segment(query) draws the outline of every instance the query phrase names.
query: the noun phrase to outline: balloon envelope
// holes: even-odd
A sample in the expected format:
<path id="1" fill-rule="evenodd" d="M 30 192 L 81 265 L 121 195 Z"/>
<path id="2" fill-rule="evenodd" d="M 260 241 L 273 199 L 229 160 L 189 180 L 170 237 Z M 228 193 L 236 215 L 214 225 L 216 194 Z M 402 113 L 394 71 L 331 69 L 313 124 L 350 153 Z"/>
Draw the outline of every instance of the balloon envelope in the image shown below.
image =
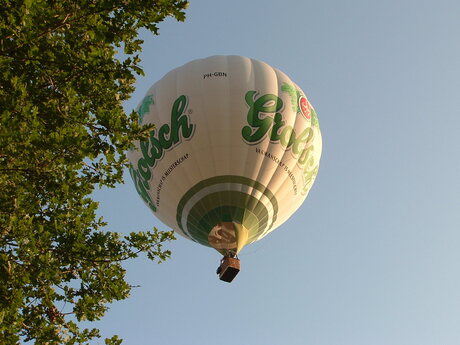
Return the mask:
<path id="1" fill-rule="evenodd" d="M 137 142 L 128 155 L 131 165 L 130 172 L 139 195 L 159 219 L 180 234 L 200 244 L 212 247 L 224 254 L 236 254 L 245 245 L 261 239 L 289 218 L 305 199 L 317 175 L 322 146 L 321 135 L 316 113 L 302 90 L 284 73 L 260 61 L 240 56 L 214 56 L 195 60 L 171 71 L 149 89 L 138 109 L 141 124 L 152 123 L 156 125 L 148 140 Z"/>

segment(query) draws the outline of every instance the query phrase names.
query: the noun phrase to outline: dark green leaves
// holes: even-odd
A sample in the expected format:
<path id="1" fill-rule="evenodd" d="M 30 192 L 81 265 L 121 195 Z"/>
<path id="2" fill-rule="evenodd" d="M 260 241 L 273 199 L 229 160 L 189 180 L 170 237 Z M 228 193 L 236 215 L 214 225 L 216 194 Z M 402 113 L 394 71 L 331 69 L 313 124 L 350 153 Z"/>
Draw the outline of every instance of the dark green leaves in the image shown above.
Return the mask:
<path id="1" fill-rule="evenodd" d="M 151 128 L 139 126 L 137 114 L 124 114 L 122 102 L 130 97 L 136 74 L 142 74 L 138 55 L 142 42 L 137 37 L 139 28 L 146 28 L 157 34 L 157 24 L 170 15 L 183 21 L 186 2 L 173 0 L 146 1 L 138 0 L 70 1 L 22 0 L 4 0 L 0 6 L 0 266 L 0 344 L 11 344 L 31 340 L 38 344 L 80 344 L 100 335 L 98 330 L 79 329 L 78 320 L 96 320 L 102 317 L 112 301 L 127 298 L 132 287 L 126 282 L 122 262 L 144 252 L 149 259 L 161 262 L 171 255 L 161 245 L 174 238 L 172 233 L 157 231 L 133 233 L 125 237 L 104 230 L 105 223 L 96 217 L 97 204 L 89 197 L 96 185 L 112 187 L 121 181 L 126 162 L 125 153 L 135 139 L 144 138 Z M 105 344 L 118 344 L 122 341 L 114 336 Z M 115 57 L 117 50 L 126 54 L 124 61 Z"/>

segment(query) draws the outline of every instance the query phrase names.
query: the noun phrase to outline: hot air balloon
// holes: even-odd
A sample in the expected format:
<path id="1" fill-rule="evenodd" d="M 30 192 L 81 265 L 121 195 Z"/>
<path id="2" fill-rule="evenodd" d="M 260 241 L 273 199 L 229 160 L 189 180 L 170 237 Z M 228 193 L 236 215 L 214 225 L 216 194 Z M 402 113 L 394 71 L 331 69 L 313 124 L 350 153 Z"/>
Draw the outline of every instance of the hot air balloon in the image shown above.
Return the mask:
<path id="1" fill-rule="evenodd" d="M 214 248 L 224 256 L 218 271 L 222 280 L 230 282 L 239 270 L 238 254 L 244 246 L 260 240 L 287 220 L 303 203 L 317 175 L 322 147 L 322 143 L 317 114 L 304 93 L 287 75 L 263 62 L 240 56 L 213 56 L 192 61 L 169 72 L 149 89 L 138 107 L 139 120 L 142 124 L 153 123 L 156 128 L 150 132 L 149 139 L 135 143 L 129 153 L 130 171 L 136 190 L 145 203 L 160 220 L 179 234 L 202 245 Z"/>

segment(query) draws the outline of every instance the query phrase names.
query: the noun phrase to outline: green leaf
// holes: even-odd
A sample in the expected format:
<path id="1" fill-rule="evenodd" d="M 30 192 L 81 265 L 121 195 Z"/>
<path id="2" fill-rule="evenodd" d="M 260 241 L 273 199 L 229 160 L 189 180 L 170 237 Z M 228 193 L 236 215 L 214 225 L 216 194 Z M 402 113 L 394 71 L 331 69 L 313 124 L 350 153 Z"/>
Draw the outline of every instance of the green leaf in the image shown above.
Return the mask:
<path id="1" fill-rule="evenodd" d="M 132 287 L 126 280 L 122 262 L 144 254 L 148 259 L 160 262 L 170 257 L 170 252 L 162 247 L 173 238 L 172 233 L 156 230 L 133 233 L 126 237 L 103 229 L 108 224 L 96 216 L 97 203 L 90 198 L 95 186 L 112 187 L 123 182 L 123 172 L 126 166 L 126 152 L 136 140 L 146 137 L 154 126 L 139 126 L 137 114 L 123 112 L 122 101 L 129 98 L 134 89 L 135 75 L 143 73 L 138 55 L 143 43 L 137 37 L 138 29 L 145 28 L 157 33 L 157 24 L 171 16 L 183 21 L 186 1 L 168 0 L 155 2 L 115 0 L 111 1 L 71 0 L 53 1 L 3 1 L 0 6 L 0 27 L 2 34 L 0 45 L 0 64 L 5 67 L 0 71 L 0 265 L 0 344 L 14 344 L 29 340 L 38 344 L 85 343 L 100 336 L 97 329 L 82 329 L 76 320 L 97 320 L 103 317 L 110 303 L 127 298 Z M 115 47 L 123 47 L 128 55 L 124 61 L 119 61 Z M 121 340 L 116 336 L 105 341 L 110 344 L 120 344 Z"/>

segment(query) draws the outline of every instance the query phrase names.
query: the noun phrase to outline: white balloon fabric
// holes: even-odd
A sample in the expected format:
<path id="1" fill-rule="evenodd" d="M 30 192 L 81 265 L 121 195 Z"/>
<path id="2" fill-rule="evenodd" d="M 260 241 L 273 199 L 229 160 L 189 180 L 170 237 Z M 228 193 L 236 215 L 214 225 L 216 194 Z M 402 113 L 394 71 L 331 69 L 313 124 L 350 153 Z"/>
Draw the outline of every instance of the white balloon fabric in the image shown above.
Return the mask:
<path id="1" fill-rule="evenodd" d="M 200 244 L 212 247 L 225 255 L 235 255 L 246 245 L 262 238 L 286 221 L 299 207 L 305 199 L 317 175 L 322 147 L 321 135 L 316 113 L 302 90 L 285 74 L 261 61 L 239 56 L 214 56 L 192 61 L 171 71 L 149 89 L 138 109 L 141 124 L 152 123 L 156 125 L 148 140 L 136 143 L 128 155 L 131 165 L 130 172 L 139 195 L 161 221 L 182 235 Z"/>

